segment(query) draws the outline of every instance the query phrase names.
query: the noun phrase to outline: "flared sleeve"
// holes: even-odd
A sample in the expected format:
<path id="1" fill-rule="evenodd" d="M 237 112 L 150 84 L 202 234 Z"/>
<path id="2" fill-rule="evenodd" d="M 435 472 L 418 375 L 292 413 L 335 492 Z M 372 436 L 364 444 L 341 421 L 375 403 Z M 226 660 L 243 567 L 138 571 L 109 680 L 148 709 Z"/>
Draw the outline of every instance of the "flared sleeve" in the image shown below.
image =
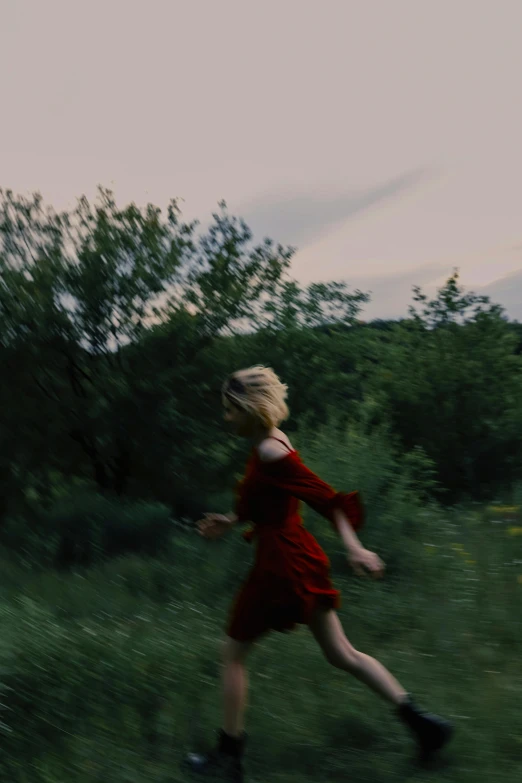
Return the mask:
<path id="1" fill-rule="evenodd" d="M 334 511 L 339 510 L 345 515 L 354 531 L 360 530 L 364 522 L 364 511 L 360 496 L 357 491 L 348 493 L 338 492 L 309 469 L 302 461 L 295 451 L 283 459 L 272 462 L 263 463 L 263 472 L 264 478 L 270 485 L 286 491 L 306 504 L 329 521 L 335 527 Z"/>

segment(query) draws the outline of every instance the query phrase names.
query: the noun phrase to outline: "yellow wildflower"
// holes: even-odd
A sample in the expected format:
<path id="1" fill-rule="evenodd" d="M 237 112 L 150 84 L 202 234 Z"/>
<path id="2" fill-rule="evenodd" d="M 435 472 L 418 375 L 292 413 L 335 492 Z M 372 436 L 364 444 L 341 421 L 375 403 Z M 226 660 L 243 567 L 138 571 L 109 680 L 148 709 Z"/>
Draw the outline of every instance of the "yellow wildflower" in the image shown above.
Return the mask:
<path id="1" fill-rule="evenodd" d="M 505 514 L 512 514 L 520 511 L 520 506 L 489 506 L 488 511 L 492 513 Z"/>
<path id="2" fill-rule="evenodd" d="M 518 526 L 519 527 L 509 527 L 507 531 L 509 536 L 518 536 L 522 535 L 522 527 Z"/>
<path id="3" fill-rule="evenodd" d="M 522 585 L 522 574 L 520 575 L 518 575 L 517 580 L 520 585 Z"/>

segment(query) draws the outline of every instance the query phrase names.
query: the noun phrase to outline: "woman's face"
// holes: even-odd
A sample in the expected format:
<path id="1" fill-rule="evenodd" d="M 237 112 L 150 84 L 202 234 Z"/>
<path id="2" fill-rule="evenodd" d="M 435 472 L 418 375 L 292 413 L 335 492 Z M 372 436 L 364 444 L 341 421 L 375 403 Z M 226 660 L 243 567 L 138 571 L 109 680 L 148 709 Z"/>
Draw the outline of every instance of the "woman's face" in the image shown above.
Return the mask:
<path id="1" fill-rule="evenodd" d="M 234 404 L 225 397 L 223 399 L 224 419 L 230 426 L 233 431 L 240 436 L 247 437 L 252 433 L 254 423 L 253 418 L 251 415 Z"/>

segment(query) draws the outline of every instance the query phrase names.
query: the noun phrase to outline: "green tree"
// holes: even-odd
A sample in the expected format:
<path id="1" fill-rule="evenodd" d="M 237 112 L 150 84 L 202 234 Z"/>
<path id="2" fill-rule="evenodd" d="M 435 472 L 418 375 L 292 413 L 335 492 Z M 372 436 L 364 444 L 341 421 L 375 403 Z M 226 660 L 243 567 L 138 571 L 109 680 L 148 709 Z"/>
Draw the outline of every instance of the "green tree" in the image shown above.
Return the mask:
<path id="1" fill-rule="evenodd" d="M 370 386 L 391 416 L 394 427 L 407 451 L 420 445 L 437 465 L 439 481 L 449 492 L 448 498 L 453 499 L 463 493 L 479 498 L 491 492 L 493 486 L 510 481 L 520 468 L 522 431 L 520 414 L 521 362 L 515 352 L 516 340 L 500 306 L 490 302 L 488 298 L 464 291 L 455 272 L 431 301 L 417 288 L 413 289 L 415 305 L 410 308 L 410 319 L 399 324 L 381 338 L 378 367 L 373 374 Z"/>
<path id="2" fill-rule="evenodd" d="M 35 483 L 45 495 L 51 473 L 65 476 L 90 475 L 102 493 L 150 495 L 164 501 L 200 495 L 196 486 L 203 458 L 209 475 L 219 475 L 224 457 L 222 447 L 208 448 L 221 429 L 214 422 L 222 375 L 233 368 L 235 336 L 250 335 L 261 328 L 287 353 L 295 347 L 304 356 L 303 331 L 335 322 L 352 323 L 365 294 L 350 294 L 342 283 L 319 284 L 302 289 L 288 276 L 293 250 L 266 240 L 256 244 L 245 222 L 229 215 L 224 202 L 205 231 L 182 221 L 177 203 L 173 200 L 164 213 L 153 205 L 118 207 L 111 192 L 102 188 L 94 206 L 82 197 L 73 211 L 59 213 L 44 205 L 40 196 L 16 197 L 11 191 L 0 192 L 0 355 L 6 373 L 12 373 L 13 384 L 3 389 L 1 482 L 6 498 L 13 494 L 16 473 L 20 491 Z M 308 377 L 312 378 L 318 368 L 309 366 Z"/>

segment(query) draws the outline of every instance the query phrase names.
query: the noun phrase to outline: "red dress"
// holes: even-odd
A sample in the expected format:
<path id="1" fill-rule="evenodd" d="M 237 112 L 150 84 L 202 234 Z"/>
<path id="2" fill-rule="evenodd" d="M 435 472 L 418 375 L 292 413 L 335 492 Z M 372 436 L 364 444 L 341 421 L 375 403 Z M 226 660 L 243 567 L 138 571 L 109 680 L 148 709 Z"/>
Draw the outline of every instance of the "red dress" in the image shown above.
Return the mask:
<path id="1" fill-rule="evenodd" d="M 337 493 L 303 464 L 297 451 L 291 451 L 283 458 L 274 462 L 262 462 L 255 450 L 247 465 L 245 476 L 238 486 L 236 512 L 240 522 L 252 521 L 255 527 L 242 535 L 247 541 L 258 540 L 255 562 L 233 605 L 226 634 L 238 641 L 251 641 L 270 630 L 290 631 L 299 623 L 308 624 L 315 607 L 339 608 L 341 595 L 330 582 L 330 561 L 313 536 L 304 528 L 298 508 L 301 500 L 334 524 L 333 512 L 336 508 L 342 510 L 355 531 L 363 524 L 363 512 L 358 493 Z"/>

